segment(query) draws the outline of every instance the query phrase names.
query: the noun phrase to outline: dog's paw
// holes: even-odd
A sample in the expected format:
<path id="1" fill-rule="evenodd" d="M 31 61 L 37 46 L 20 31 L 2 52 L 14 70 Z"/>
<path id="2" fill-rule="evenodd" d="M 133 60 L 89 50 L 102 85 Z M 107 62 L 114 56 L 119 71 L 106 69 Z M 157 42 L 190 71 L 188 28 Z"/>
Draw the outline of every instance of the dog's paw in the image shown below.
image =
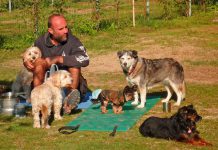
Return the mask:
<path id="1" fill-rule="evenodd" d="M 34 123 L 33 128 L 41 128 L 40 124 L 35 124 Z"/>
<path id="2" fill-rule="evenodd" d="M 174 103 L 174 106 L 180 106 L 180 103 Z"/>
<path id="3" fill-rule="evenodd" d="M 136 107 L 138 108 L 144 108 L 144 106 L 145 105 L 141 104 Z"/>
<path id="4" fill-rule="evenodd" d="M 51 126 L 50 125 L 46 125 L 45 127 L 46 129 L 50 129 Z"/>
<path id="5" fill-rule="evenodd" d="M 55 119 L 56 120 L 62 120 L 64 118 L 60 116 L 56 116 Z"/>
<path id="6" fill-rule="evenodd" d="M 161 102 L 163 103 L 168 102 L 170 101 L 167 99 L 163 99 Z"/>
<path id="7" fill-rule="evenodd" d="M 103 111 L 100 113 L 105 114 L 109 111 L 105 110 L 107 111 Z"/>
<path id="8" fill-rule="evenodd" d="M 138 103 L 139 102 L 135 101 L 130 104 L 132 105 L 138 105 Z"/>

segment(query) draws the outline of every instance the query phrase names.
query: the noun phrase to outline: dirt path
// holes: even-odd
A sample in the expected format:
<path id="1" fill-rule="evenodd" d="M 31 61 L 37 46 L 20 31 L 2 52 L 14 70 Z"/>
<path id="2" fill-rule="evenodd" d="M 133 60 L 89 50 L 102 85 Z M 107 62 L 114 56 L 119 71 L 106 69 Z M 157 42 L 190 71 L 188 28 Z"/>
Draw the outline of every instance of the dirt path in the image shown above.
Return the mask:
<path id="1" fill-rule="evenodd" d="M 186 82 L 194 83 L 209 84 L 218 84 L 218 67 L 210 66 L 196 66 L 188 64 L 186 61 L 199 61 L 206 60 L 210 57 L 210 60 L 214 60 L 218 58 L 218 52 L 208 53 L 204 53 L 204 55 L 203 55 L 197 52 L 201 51 L 201 49 L 194 47 L 186 45 L 181 47 L 162 47 L 157 45 L 153 46 L 153 45 L 148 48 L 148 49 L 140 51 L 139 52 L 139 56 L 147 58 L 156 58 L 171 57 L 179 61 L 184 66 Z M 117 52 L 114 52 L 109 54 L 93 57 L 91 59 L 89 67 L 83 69 L 84 72 L 89 73 L 113 73 L 122 72 L 116 53 Z"/>

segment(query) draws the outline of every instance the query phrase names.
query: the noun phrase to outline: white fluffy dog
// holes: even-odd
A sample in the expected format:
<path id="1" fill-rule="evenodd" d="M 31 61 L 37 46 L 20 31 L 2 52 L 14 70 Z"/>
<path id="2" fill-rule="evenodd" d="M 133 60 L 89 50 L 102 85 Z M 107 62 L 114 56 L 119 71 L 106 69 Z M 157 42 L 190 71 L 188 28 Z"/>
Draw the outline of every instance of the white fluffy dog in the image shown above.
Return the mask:
<path id="1" fill-rule="evenodd" d="M 72 78 L 70 73 L 64 70 L 59 70 L 52 74 L 43 84 L 38 86 L 33 89 L 31 93 L 32 113 L 34 118 L 34 122 L 33 127 L 36 128 L 40 128 L 41 126 L 42 125 L 43 128 L 51 128 L 48 124 L 48 120 L 51 112 L 52 106 L 54 110 L 54 119 L 59 120 L 63 118 L 60 116 L 60 112 L 62 105 L 62 99 L 61 88 L 64 87 L 68 87 L 72 82 Z M 40 124 L 40 118 L 39 116 L 41 110 L 42 117 L 41 121 L 41 125 Z"/>
<path id="2" fill-rule="evenodd" d="M 31 98 L 30 97 L 31 87 L 31 83 L 33 80 L 33 74 L 30 70 L 29 72 L 25 67 L 22 67 L 21 71 L 17 74 L 16 79 L 13 83 L 11 89 L 12 87 L 12 92 L 15 94 L 23 91 L 25 94 L 27 99 Z M 23 56 L 23 61 L 29 61 L 34 62 L 36 59 L 41 57 L 41 50 L 37 47 L 29 47 L 24 53 L 22 56 Z"/>

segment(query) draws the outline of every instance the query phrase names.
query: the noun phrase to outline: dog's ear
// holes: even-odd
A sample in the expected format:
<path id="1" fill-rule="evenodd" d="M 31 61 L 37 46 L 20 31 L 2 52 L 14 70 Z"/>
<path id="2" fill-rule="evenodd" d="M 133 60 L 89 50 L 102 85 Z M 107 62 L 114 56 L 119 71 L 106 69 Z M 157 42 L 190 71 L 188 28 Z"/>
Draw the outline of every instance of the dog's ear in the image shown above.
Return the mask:
<path id="1" fill-rule="evenodd" d="M 39 58 L 43 57 L 42 56 L 41 50 L 39 50 Z"/>
<path id="2" fill-rule="evenodd" d="M 60 72 L 59 74 L 57 70 L 56 72 L 49 77 L 48 80 L 51 80 L 54 86 L 56 87 L 60 87 L 61 85 L 61 83 L 60 78 L 61 80 L 60 76 Z"/>
<path id="3" fill-rule="evenodd" d="M 125 86 L 123 90 L 123 94 L 127 93 L 130 89 L 130 86 L 126 85 L 128 86 Z"/>
<path id="4" fill-rule="evenodd" d="M 123 55 L 123 51 L 119 51 L 118 50 L 117 55 L 119 58 Z"/>
<path id="5" fill-rule="evenodd" d="M 193 109 L 193 107 L 194 109 L 193 104 L 189 105 L 186 107 Z"/>
<path id="6" fill-rule="evenodd" d="M 132 89 L 135 91 L 137 91 L 137 85 L 133 85 Z"/>
<path id="7" fill-rule="evenodd" d="M 119 103 L 124 103 L 124 96 L 123 96 L 119 98 Z"/>
<path id="8" fill-rule="evenodd" d="M 34 46 L 31 48 L 34 48 L 38 53 L 40 59 L 42 57 L 42 53 L 40 49 L 38 47 Z"/>
<path id="9" fill-rule="evenodd" d="M 25 52 L 21 54 L 21 58 L 22 57 L 24 62 L 26 62 L 28 60 L 26 54 L 27 56 L 27 51 L 25 51 Z"/>
<path id="10" fill-rule="evenodd" d="M 182 114 L 187 113 L 187 106 L 182 106 L 184 107 L 179 108 L 178 113 Z"/>
<path id="11" fill-rule="evenodd" d="M 131 50 L 133 58 L 138 58 L 138 54 L 136 50 Z"/>

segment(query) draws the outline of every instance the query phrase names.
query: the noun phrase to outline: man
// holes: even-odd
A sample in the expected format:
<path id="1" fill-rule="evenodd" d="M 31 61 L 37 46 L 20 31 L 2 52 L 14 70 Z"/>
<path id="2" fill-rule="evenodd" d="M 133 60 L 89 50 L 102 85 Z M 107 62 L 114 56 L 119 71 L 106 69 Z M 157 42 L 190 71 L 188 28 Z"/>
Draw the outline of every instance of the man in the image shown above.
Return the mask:
<path id="1" fill-rule="evenodd" d="M 81 67 L 85 67 L 89 65 L 89 56 L 87 55 L 85 47 L 82 44 L 74 35 L 72 35 L 67 26 L 67 22 L 64 16 L 59 14 L 52 14 L 48 19 L 48 32 L 41 36 L 35 41 L 34 45 L 41 49 L 42 54 L 42 58 L 36 60 L 34 64 L 30 62 L 25 62 L 24 65 L 25 65 L 27 69 L 31 70 L 33 73 L 33 86 L 35 87 L 43 83 L 46 71 L 50 68 L 52 64 L 57 64 L 60 70 L 61 69 L 67 69 L 71 74 L 73 82 L 70 88 L 73 89 L 78 89 L 79 84 L 79 80 L 81 76 Z M 71 96 L 75 96 L 75 91 L 77 90 L 71 90 L 74 91 L 74 95 Z"/>

